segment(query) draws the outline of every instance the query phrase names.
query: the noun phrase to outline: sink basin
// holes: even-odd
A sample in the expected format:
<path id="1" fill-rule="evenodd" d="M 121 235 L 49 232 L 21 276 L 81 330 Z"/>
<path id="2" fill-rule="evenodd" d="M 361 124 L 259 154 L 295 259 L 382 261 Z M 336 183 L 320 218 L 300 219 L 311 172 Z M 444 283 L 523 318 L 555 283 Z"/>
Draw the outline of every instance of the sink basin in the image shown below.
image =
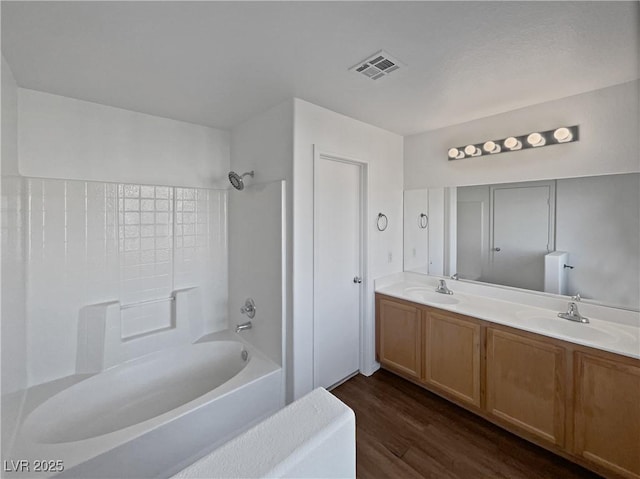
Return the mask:
<path id="1" fill-rule="evenodd" d="M 404 293 L 408 296 L 419 301 L 424 301 L 429 303 L 446 304 L 450 305 L 457 304 L 461 301 L 452 295 L 447 295 L 438 293 L 428 288 L 418 287 L 405 288 Z"/>
<path id="2" fill-rule="evenodd" d="M 589 323 L 580 323 L 574 322 L 557 317 L 543 315 L 527 312 L 519 312 L 515 315 L 528 326 L 551 332 L 555 332 L 574 339 L 597 342 L 609 343 L 618 342 L 621 338 L 613 332 L 606 331 Z"/>

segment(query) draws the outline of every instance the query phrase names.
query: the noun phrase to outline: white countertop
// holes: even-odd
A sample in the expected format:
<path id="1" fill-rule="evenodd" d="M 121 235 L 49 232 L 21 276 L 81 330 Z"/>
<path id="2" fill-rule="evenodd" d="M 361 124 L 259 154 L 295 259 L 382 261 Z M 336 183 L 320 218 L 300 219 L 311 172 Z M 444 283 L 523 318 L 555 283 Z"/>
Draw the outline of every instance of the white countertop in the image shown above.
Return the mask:
<path id="1" fill-rule="evenodd" d="M 375 292 L 401 299 L 457 313 L 578 344 L 635 358 L 640 358 L 640 313 L 584 303 L 577 303 L 581 314 L 589 319 L 590 323 L 579 323 L 559 318 L 557 313 L 567 311 L 568 298 L 541 295 L 451 280 L 446 280 L 448 288 L 453 291 L 453 295 L 435 293 L 435 288 L 440 277 L 419 275 L 410 273 L 402 273 L 376 280 Z"/>

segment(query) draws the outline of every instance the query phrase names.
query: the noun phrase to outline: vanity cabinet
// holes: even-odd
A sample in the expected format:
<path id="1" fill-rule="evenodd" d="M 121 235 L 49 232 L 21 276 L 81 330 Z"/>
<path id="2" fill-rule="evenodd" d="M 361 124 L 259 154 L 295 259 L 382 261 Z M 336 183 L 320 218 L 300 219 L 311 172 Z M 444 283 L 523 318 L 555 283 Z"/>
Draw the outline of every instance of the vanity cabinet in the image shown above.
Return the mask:
<path id="1" fill-rule="evenodd" d="M 421 353 L 422 339 L 422 316 L 421 309 L 404 302 L 400 302 L 384 298 L 377 298 L 376 307 L 378 321 L 376 325 L 377 333 L 377 354 L 379 362 L 384 366 L 413 379 L 420 379 L 422 372 L 422 357 Z"/>
<path id="2" fill-rule="evenodd" d="M 640 479 L 640 360 L 568 342 L 376 293 L 376 353 L 382 366 L 533 442 L 610 478 Z"/>
<path id="3" fill-rule="evenodd" d="M 622 360 L 616 357 L 607 357 L 576 351 L 575 366 L 575 387 L 576 391 L 575 414 L 574 452 L 584 458 L 616 472 L 624 477 L 640 478 L 640 365 L 632 360 Z"/>
<path id="4" fill-rule="evenodd" d="M 539 439 L 563 448 L 565 435 L 565 409 L 566 393 L 565 389 L 567 353 L 564 347 L 543 340 L 533 339 L 531 335 L 517 334 L 488 326 L 486 346 L 486 411 L 494 417 L 528 433 Z"/>
<path id="5" fill-rule="evenodd" d="M 481 406 L 480 390 L 481 326 L 479 321 L 450 313 L 427 310 L 425 317 L 424 350 L 424 382 L 451 396 L 458 401 L 480 408 Z"/>

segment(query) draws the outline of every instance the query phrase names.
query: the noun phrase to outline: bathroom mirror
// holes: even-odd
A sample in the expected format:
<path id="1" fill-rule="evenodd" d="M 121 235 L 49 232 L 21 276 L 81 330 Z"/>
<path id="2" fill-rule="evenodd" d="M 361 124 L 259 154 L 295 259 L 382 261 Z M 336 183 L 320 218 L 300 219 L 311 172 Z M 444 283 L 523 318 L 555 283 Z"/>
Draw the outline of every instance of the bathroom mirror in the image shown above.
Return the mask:
<path id="1" fill-rule="evenodd" d="M 540 292 L 573 296 L 578 294 L 585 300 L 620 308 L 640 310 L 640 173 L 623 174 L 515 183 L 407 190 L 404 195 L 404 270 L 432 275 L 449 276 L 455 274 L 463 281 L 473 281 Z"/>

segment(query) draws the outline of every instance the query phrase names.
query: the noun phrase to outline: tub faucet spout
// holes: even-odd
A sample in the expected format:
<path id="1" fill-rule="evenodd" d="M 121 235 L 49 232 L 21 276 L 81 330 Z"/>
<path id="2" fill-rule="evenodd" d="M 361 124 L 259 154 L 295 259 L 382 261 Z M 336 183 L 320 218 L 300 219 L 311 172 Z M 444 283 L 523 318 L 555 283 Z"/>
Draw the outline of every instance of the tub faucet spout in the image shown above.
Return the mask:
<path id="1" fill-rule="evenodd" d="M 244 323 L 236 325 L 236 333 L 238 333 L 244 330 L 253 328 L 252 327 L 252 323 L 253 322 L 249 321 Z"/>

